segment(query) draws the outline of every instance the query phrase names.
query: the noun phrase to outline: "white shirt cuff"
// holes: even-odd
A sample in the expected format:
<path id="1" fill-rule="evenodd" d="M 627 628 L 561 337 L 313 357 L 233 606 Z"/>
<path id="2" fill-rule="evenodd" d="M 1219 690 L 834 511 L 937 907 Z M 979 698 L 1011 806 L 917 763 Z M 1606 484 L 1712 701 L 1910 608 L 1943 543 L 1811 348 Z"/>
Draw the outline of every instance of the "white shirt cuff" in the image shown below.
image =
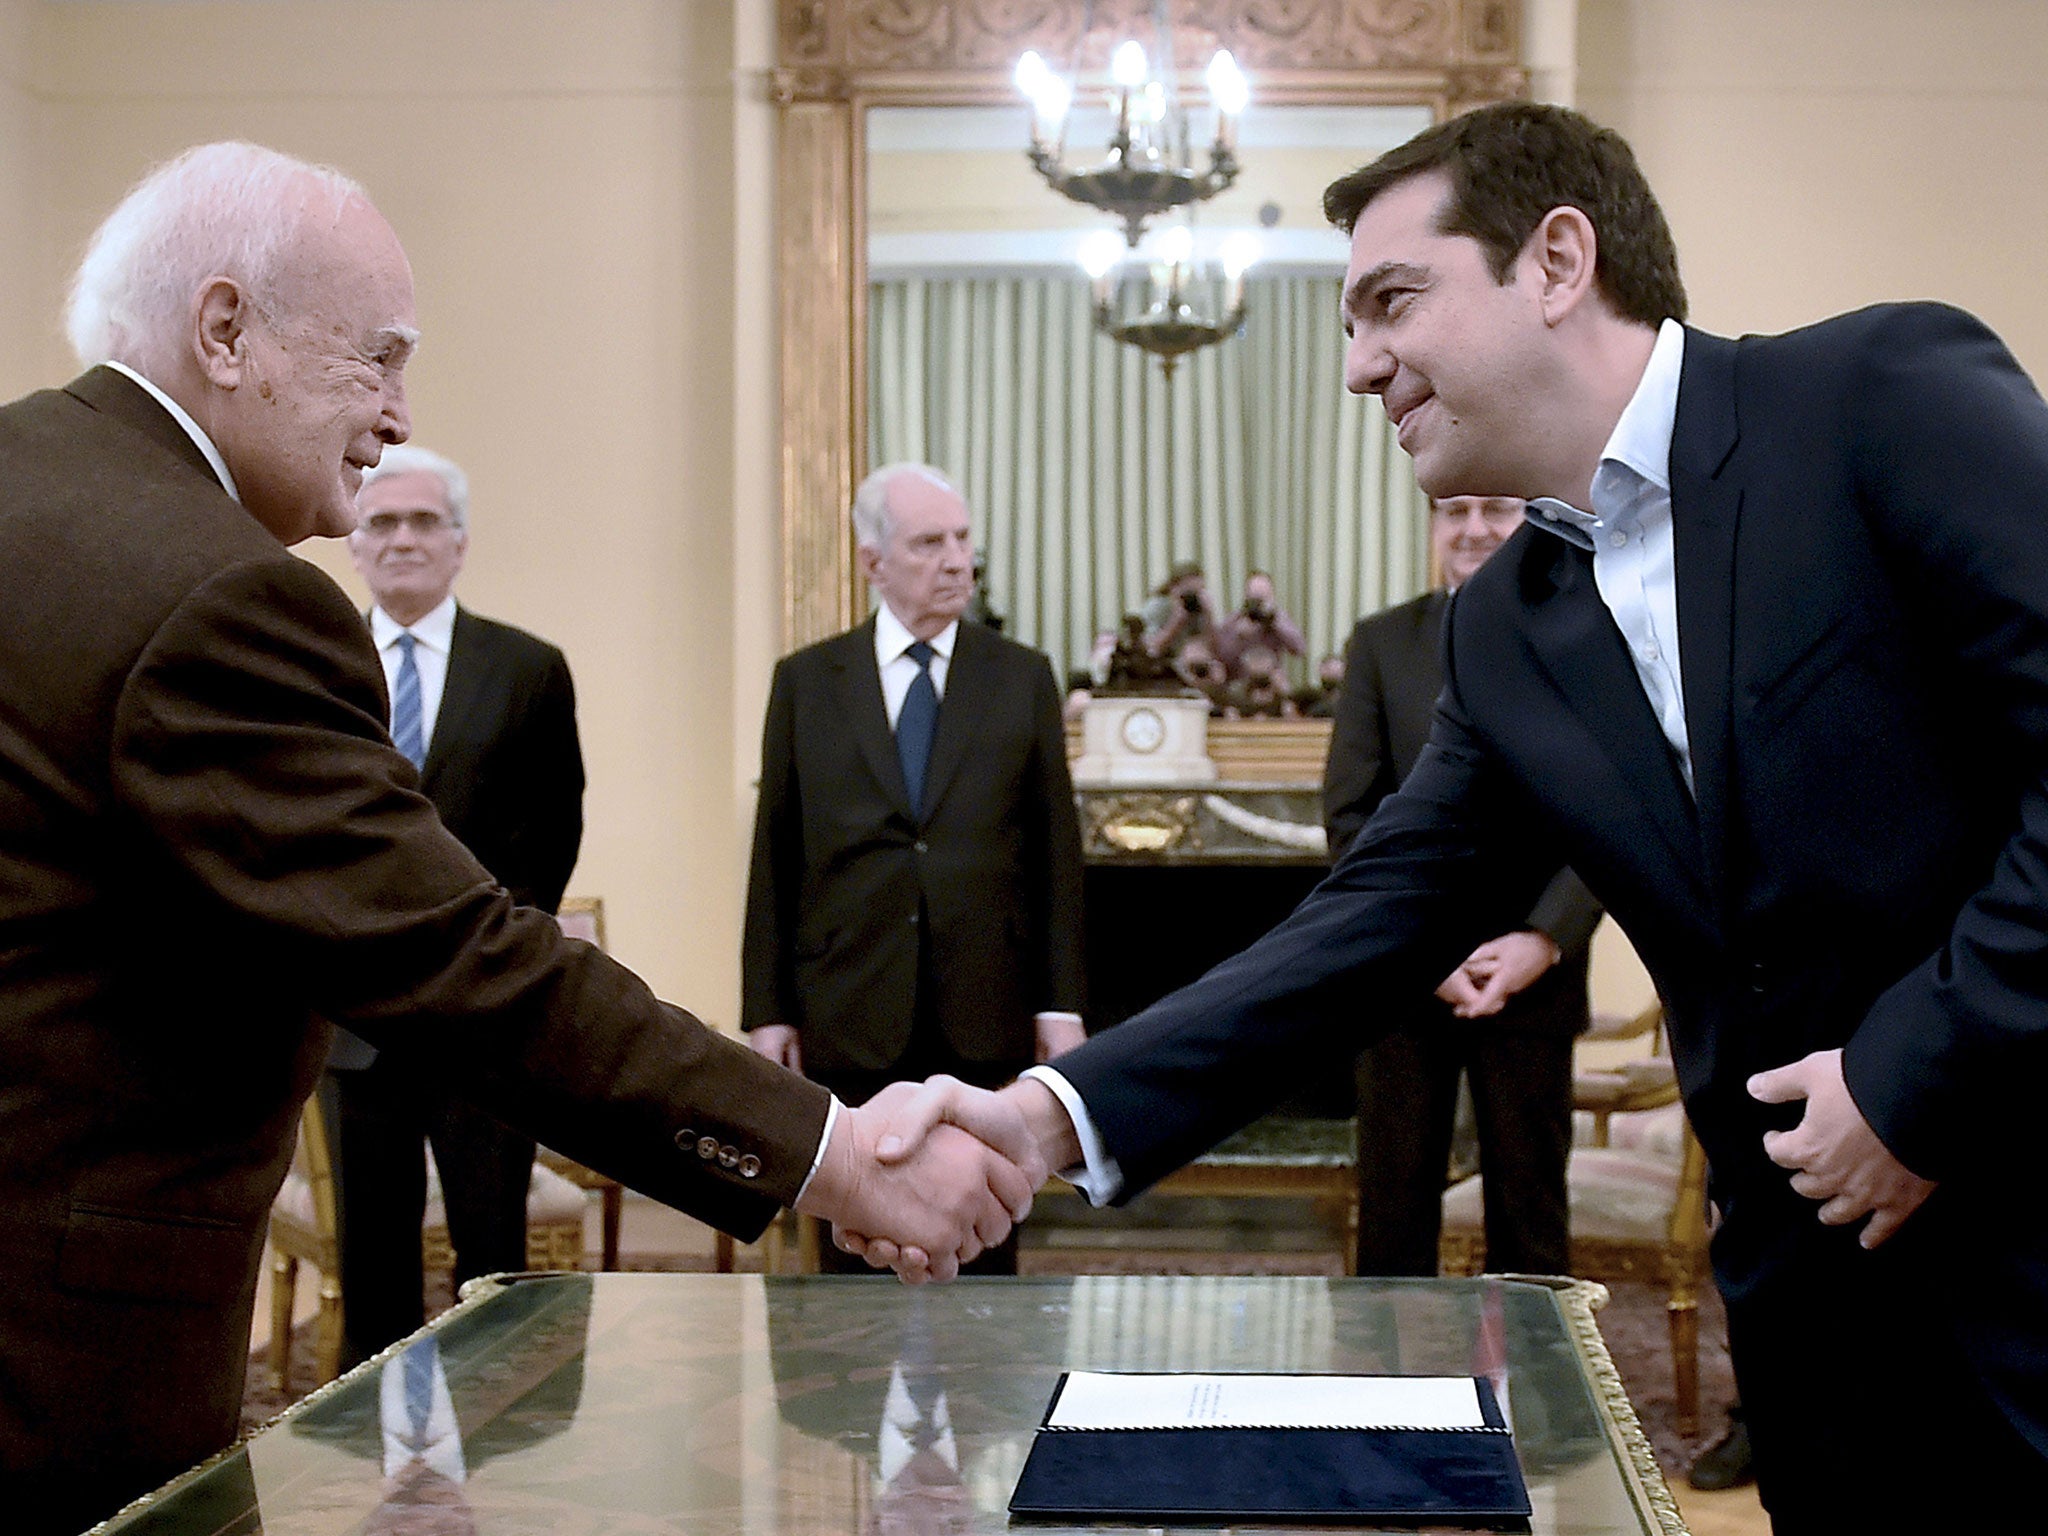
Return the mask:
<path id="1" fill-rule="evenodd" d="M 829 1100 L 827 1117 L 808 1173 L 796 1194 L 789 1203 L 793 1209 L 802 1199 L 819 1169 L 830 1141 L 833 1129 L 842 1107 L 835 1094 Z"/>
<path id="2" fill-rule="evenodd" d="M 1074 1127 L 1082 1149 L 1083 1161 L 1081 1165 L 1056 1171 L 1060 1177 L 1080 1191 L 1093 1207 L 1107 1206 L 1121 1190 L 1123 1179 L 1120 1167 L 1109 1153 L 1080 1095 L 1064 1077 L 1050 1066 L 1038 1065 L 1027 1069 L 1021 1076 L 1038 1081 L 1048 1088 L 1061 1103 Z"/>

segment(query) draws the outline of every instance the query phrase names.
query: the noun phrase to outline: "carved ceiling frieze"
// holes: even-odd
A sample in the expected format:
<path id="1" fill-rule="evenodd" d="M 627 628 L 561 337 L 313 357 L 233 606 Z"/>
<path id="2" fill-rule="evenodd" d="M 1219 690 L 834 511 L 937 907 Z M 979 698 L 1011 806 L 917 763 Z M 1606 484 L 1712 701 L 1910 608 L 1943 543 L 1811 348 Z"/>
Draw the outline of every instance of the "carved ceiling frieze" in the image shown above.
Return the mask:
<path id="1" fill-rule="evenodd" d="M 1117 40 L 1130 35 L 1144 40 L 1153 34 L 1153 0 L 781 0 L 781 64 L 788 71 L 825 69 L 853 76 L 869 73 L 1006 70 L 1026 47 L 1036 47 L 1059 67 L 1100 68 Z M 1350 72 L 1383 68 L 1465 69 L 1516 65 L 1520 16 L 1514 0 L 1169 0 L 1168 13 L 1177 58 L 1198 61 L 1218 47 L 1229 47 L 1248 69 Z"/>

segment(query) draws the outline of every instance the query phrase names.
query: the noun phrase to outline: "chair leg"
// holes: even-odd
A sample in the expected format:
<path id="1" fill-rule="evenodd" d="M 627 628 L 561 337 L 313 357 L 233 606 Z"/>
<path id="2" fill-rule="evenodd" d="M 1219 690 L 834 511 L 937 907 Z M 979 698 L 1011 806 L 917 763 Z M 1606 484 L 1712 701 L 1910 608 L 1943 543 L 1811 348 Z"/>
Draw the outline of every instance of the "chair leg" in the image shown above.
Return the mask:
<path id="1" fill-rule="evenodd" d="M 342 1301 L 338 1277 L 322 1274 L 316 1352 L 317 1384 L 323 1385 L 339 1376 L 342 1345 Z"/>
<path id="2" fill-rule="evenodd" d="M 623 1190 L 620 1185 L 613 1183 L 603 1187 L 601 1194 L 601 1270 L 610 1272 L 618 1269 Z"/>
<path id="3" fill-rule="evenodd" d="M 714 1268 L 717 1273 L 732 1273 L 735 1266 L 735 1247 L 734 1240 L 730 1235 L 717 1230 L 714 1234 Z"/>
<path id="4" fill-rule="evenodd" d="M 1674 1377 L 1674 1416 L 1677 1432 L 1688 1439 L 1696 1435 L 1699 1427 L 1699 1378 L 1697 1353 L 1698 1319 L 1696 1300 L 1689 1292 L 1683 1296 L 1673 1295 L 1667 1308 Z"/>
<path id="5" fill-rule="evenodd" d="M 270 1370 L 274 1389 L 281 1393 L 288 1390 L 291 1331 L 298 1263 L 295 1257 L 273 1250 L 270 1303 Z"/>

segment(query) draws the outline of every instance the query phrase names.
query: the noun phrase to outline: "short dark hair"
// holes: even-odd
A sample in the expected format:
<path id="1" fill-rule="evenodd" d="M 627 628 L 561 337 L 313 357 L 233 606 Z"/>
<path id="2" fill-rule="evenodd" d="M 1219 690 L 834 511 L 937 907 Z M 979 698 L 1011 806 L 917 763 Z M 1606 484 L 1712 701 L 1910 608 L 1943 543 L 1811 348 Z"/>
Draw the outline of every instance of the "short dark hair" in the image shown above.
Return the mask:
<path id="1" fill-rule="evenodd" d="M 1575 206 L 1590 219 L 1597 236 L 1596 284 L 1611 306 L 1626 319 L 1654 326 L 1667 318 L 1686 319 L 1687 301 L 1669 226 L 1625 138 L 1575 111 L 1554 105 L 1517 101 L 1488 105 L 1434 126 L 1329 186 L 1324 195 L 1325 216 L 1348 235 L 1369 202 L 1395 185 L 1421 175 L 1442 172 L 1451 189 L 1437 225 L 1443 233 L 1468 236 L 1479 242 L 1497 281 L 1506 282 L 1515 260 L 1545 215 L 1557 206 Z"/>

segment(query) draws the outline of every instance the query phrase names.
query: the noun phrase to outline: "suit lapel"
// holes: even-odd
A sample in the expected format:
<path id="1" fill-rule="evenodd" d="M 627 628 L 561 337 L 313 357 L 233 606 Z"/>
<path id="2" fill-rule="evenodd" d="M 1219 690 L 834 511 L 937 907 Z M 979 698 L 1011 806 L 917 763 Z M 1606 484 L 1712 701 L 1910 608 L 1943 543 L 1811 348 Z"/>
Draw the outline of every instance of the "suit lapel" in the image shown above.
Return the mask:
<path id="1" fill-rule="evenodd" d="M 1735 479 L 1718 479 L 1739 437 L 1734 398 L 1735 342 L 1688 330 L 1670 462 L 1676 595 L 1685 714 L 1702 848 L 1710 888 L 1725 890 L 1734 557 L 1742 496 Z"/>
<path id="2" fill-rule="evenodd" d="M 1526 573 L 1533 592 L 1526 631 L 1540 665 L 1578 719 L 1622 775 L 1676 857 L 1678 865 L 1696 878 L 1701 868 L 1698 832 L 1683 780 L 1621 636 L 1595 586 L 1589 554 L 1550 534 L 1537 534 L 1531 549 L 1547 551 L 1551 568 Z"/>
<path id="3" fill-rule="evenodd" d="M 937 726 L 926 773 L 923 820 L 940 804 L 950 781 L 960 767 L 983 718 L 988 694 L 983 676 L 991 660 L 988 634 L 978 625 L 962 620 L 957 627 L 954 651 L 948 665 L 945 690 L 938 713 Z"/>
<path id="4" fill-rule="evenodd" d="M 488 636 L 482 625 L 458 605 L 450 645 L 450 652 L 439 706 L 433 726 L 432 739 L 421 774 L 423 788 L 430 788 L 449 757 L 462 742 L 481 739 L 486 732 L 473 729 L 470 721 L 482 704 L 488 674 Z"/>
<path id="5" fill-rule="evenodd" d="M 878 783 L 905 816 L 915 821 L 886 709 L 875 651 L 875 619 L 871 616 L 867 621 L 842 635 L 828 653 L 829 663 L 838 675 L 838 690 L 845 719 L 851 720 L 861 755 Z"/>

